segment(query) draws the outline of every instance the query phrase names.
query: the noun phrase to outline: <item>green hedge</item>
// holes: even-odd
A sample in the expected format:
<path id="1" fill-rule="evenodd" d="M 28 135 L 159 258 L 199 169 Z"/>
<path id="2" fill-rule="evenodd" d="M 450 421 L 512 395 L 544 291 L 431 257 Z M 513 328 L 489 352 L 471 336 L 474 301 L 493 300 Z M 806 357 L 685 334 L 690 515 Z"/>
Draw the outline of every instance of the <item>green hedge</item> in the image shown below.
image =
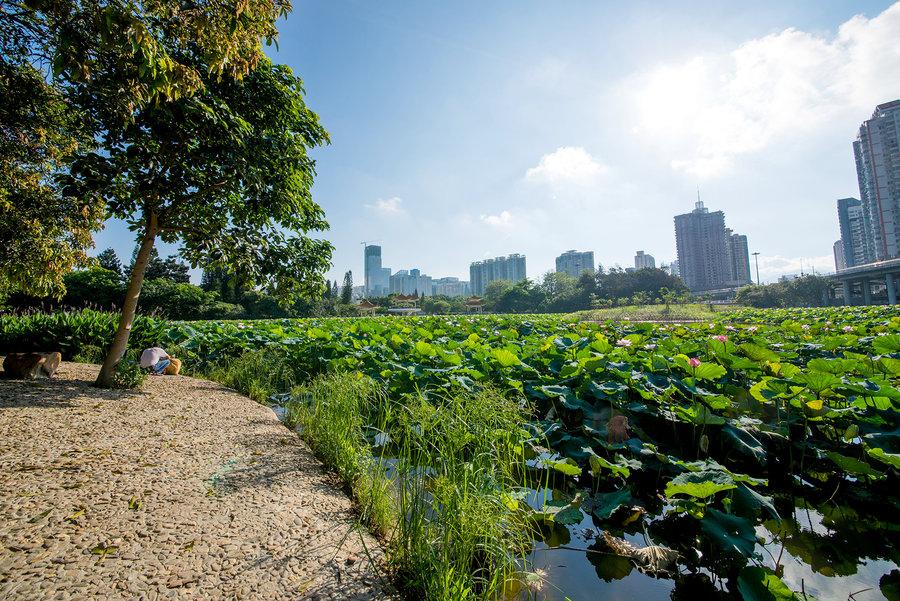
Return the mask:
<path id="1" fill-rule="evenodd" d="M 90 310 L 13 315 L 0 315 L 0 356 L 12 352 L 27 352 L 32 351 L 49 352 L 60 351 L 64 360 L 70 360 L 88 346 L 106 350 L 111 342 L 119 321 L 119 314 Z M 129 343 L 130 348 L 137 349 L 160 345 L 170 325 L 166 320 L 138 316 L 134 323 Z"/>

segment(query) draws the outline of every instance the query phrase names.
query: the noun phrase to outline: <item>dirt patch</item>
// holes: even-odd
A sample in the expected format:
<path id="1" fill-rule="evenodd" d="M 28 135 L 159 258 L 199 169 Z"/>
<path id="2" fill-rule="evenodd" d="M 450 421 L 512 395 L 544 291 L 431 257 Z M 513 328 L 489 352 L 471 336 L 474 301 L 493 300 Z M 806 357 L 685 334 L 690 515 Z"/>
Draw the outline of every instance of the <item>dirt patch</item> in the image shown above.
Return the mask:
<path id="1" fill-rule="evenodd" d="M 279 423 L 271 410 L 214 383 L 185 377 L 152 377 L 140 392 L 98 390 L 90 386 L 98 367 L 63 362 L 55 380 L 13 381 L 0 379 L 0 599 L 72 598 L 221 599 L 383 599 L 389 596 L 369 555 L 379 564 L 383 557 L 376 541 L 359 529 L 351 502 L 302 442 Z"/>

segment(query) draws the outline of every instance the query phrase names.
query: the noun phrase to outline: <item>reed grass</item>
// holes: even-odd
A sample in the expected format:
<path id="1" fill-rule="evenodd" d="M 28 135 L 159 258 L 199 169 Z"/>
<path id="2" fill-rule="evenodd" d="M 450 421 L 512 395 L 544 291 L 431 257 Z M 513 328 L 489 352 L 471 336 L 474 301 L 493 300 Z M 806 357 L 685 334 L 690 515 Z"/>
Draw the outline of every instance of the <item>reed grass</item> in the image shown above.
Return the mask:
<path id="1" fill-rule="evenodd" d="M 284 352 L 274 349 L 247 351 L 235 358 L 224 358 L 205 369 L 202 366 L 192 374 L 200 375 L 234 389 L 259 402 L 267 403 L 272 395 L 289 391 L 301 378 Z"/>
<path id="2" fill-rule="evenodd" d="M 531 543 L 523 514 L 512 500 L 525 472 L 523 413 L 516 404 L 497 392 L 417 394 L 398 399 L 389 398 L 376 382 L 357 374 L 326 375 L 296 389 L 288 413 L 288 422 L 297 428 L 323 462 L 336 471 L 356 495 L 365 523 L 384 536 L 391 565 L 410 598 L 439 600 L 498 599 L 517 578 Z"/>

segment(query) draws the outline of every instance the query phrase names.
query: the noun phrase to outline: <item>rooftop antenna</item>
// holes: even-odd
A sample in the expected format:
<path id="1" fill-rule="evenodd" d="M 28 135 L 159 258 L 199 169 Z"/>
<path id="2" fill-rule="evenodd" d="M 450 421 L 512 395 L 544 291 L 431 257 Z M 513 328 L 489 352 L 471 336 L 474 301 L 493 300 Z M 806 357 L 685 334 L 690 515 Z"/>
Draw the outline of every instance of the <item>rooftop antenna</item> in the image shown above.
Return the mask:
<path id="1" fill-rule="evenodd" d="M 697 201 L 695 205 L 695 209 L 699 211 L 703 211 L 705 207 L 704 206 L 700 196 L 699 184 L 697 187 Z"/>

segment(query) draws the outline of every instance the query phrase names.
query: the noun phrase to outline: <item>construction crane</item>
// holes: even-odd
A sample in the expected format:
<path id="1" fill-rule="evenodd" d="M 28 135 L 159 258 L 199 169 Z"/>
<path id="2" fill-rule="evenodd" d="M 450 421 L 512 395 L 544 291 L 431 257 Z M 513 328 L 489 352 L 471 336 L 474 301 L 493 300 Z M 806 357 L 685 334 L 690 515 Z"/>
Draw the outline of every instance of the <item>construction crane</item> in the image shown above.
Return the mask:
<path id="1" fill-rule="evenodd" d="M 364 241 L 359 244 L 361 244 L 365 247 L 364 248 L 368 246 L 377 242 L 381 242 L 381 240 L 372 240 L 368 241 Z"/>

